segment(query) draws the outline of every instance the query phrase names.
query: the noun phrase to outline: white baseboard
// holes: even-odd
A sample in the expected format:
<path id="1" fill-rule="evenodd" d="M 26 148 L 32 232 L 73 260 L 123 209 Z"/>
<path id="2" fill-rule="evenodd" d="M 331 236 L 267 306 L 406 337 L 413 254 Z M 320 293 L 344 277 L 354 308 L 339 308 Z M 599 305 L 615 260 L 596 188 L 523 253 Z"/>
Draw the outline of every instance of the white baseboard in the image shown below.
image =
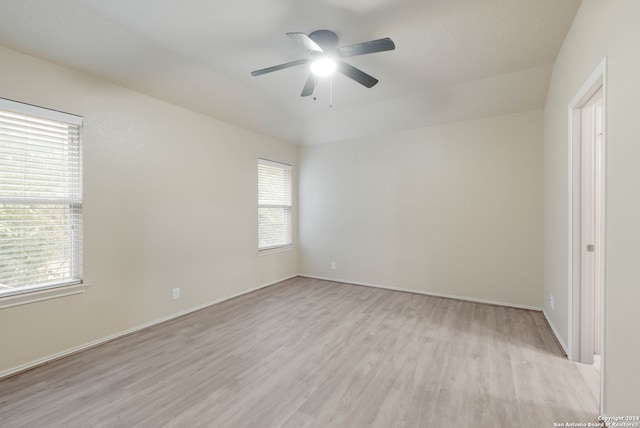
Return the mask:
<path id="1" fill-rule="evenodd" d="M 16 374 L 36 367 L 80 352 L 147 328 L 188 314 L 205 308 L 258 290 L 278 283 L 299 276 L 295 274 L 292 275 L 233 295 L 219 299 L 179 312 L 170 315 L 114 334 L 109 336 L 86 343 L 24 364 L 4 371 L 0 372 L 0 380 Z"/>
<path id="2" fill-rule="evenodd" d="M 56 360 L 91 348 L 161 323 L 240 296 L 298 276 L 314 279 L 330 281 L 397 291 L 433 296 L 501 306 L 540 311 L 544 312 L 542 308 L 532 306 L 482 299 L 471 298 L 463 296 L 431 292 L 419 290 L 401 288 L 377 284 L 303 274 L 295 274 L 233 295 L 212 301 L 132 328 L 103 338 L 99 339 L 32 361 L 10 369 L 0 372 L 0 380 L 16 374 Z M 545 313 L 544 315 L 563 349 L 567 352 L 567 348 L 558 333 L 555 327 Z"/>
<path id="3" fill-rule="evenodd" d="M 384 289 L 418 294 L 436 297 L 440 297 L 459 300 L 509 307 L 538 311 L 544 310 L 540 307 L 531 306 L 505 302 L 489 300 L 473 298 L 463 296 L 439 293 L 427 291 L 411 289 L 405 289 L 391 286 L 375 284 L 364 282 L 354 281 L 335 278 L 323 277 L 305 274 L 299 274 L 299 276 L 309 278 L 343 283 Z"/>
<path id="4" fill-rule="evenodd" d="M 568 348 L 566 344 L 562 338 L 554 324 L 551 320 L 546 311 L 547 310 L 542 310 L 543 314 L 545 318 L 556 338 L 558 342 L 567 356 L 569 356 L 569 352 Z"/>

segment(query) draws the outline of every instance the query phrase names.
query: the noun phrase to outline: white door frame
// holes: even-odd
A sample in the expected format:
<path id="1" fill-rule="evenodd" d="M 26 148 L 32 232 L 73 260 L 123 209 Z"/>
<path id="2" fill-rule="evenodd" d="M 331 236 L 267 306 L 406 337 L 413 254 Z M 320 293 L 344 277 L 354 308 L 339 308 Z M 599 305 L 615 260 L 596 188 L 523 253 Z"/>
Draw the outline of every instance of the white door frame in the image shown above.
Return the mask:
<path id="1" fill-rule="evenodd" d="M 603 107 L 602 142 L 600 156 L 602 176 L 596 186 L 599 187 L 601 199 L 599 212 L 602 226 L 598 238 L 601 256 L 599 261 L 600 303 L 600 348 L 603 365 L 605 356 L 604 333 L 605 242 L 606 170 L 606 128 L 607 82 L 606 75 L 608 58 L 604 58 L 572 99 L 568 107 L 568 125 L 569 138 L 568 142 L 569 220 L 569 256 L 568 283 L 569 287 L 568 352 L 569 359 L 576 361 L 586 360 L 584 353 L 593 352 L 593 315 L 582 316 L 581 307 L 591 301 L 582 291 L 582 267 L 581 258 L 584 250 L 582 241 L 581 173 L 582 175 L 581 130 L 582 122 L 581 118 L 582 108 L 600 88 L 602 89 Z M 603 371 L 601 370 L 600 405 L 603 409 Z"/>

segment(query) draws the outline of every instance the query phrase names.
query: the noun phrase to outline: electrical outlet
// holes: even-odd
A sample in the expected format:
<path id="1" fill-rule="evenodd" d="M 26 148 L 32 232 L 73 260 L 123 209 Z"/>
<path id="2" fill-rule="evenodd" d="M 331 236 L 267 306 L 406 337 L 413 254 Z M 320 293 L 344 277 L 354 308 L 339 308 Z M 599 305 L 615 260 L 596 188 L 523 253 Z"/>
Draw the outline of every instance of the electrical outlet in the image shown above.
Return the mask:
<path id="1" fill-rule="evenodd" d="M 331 269 L 334 270 L 336 269 L 336 262 L 332 262 L 331 265 Z"/>
<path id="2" fill-rule="evenodd" d="M 552 310 L 555 310 L 555 302 L 553 294 L 550 294 L 549 297 L 549 304 Z"/>
<path id="3" fill-rule="evenodd" d="M 179 299 L 180 297 L 180 288 L 173 288 L 173 292 L 172 297 L 173 295 L 173 300 Z"/>

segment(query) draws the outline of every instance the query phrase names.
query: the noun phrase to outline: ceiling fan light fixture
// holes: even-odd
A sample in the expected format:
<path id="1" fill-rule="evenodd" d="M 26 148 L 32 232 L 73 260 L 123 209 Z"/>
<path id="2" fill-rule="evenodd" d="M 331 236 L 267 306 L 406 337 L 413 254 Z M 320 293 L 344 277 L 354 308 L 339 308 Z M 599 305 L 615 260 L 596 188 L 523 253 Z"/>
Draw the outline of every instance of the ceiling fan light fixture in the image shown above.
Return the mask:
<path id="1" fill-rule="evenodd" d="M 338 49 L 338 37 L 335 32 L 328 30 L 316 30 L 309 34 L 297 32 L 290 32 L 286 34 L 309 51 L 310 57 L 304 58 L 250 72 L 253 77 L 301 65 L 309 65 L 308 76 L 300 96 L 305 97 L 313 95 L 318 78 L 332 75 L 334 72 L 338 72 L 367 88 L 371 88 L 377 84 L 379 80 L 344 61 L 344 58 L 394 50 L 395 46 L 394 42 L 388 37 L 340 47 Z"/>
<path id="2" fill-rule="evenodd" d="M 336 61 L 331 58 L 323 57 L 313 61 L 310 66 L 311 72 L 315 75 L 319 77 L 325 77 L 330 75 L 336 70 L 337 66 Z"/>

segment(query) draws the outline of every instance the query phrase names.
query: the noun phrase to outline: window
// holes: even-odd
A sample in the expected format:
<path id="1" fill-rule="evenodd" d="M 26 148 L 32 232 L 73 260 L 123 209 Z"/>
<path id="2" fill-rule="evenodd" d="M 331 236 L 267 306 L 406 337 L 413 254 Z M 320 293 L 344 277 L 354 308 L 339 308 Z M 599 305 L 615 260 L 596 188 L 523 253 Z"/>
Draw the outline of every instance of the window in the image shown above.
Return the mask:
<path id="1" fill-rule="evenodd" d="M 0 98 L 0 297 L 9 300 L 14 296 L 82 283 L 82 192 L 80 131 L 82 118 L 68 114 L 6 100 Z"/>
<path id="2" fill-rule="evenodd" d="M 292 179 L 291 166 L 258 158 L 258 252 L 266 252 L 291 247 L 292 242 L 291 225 L 291 214 L 292 210 L 291 195 Z"/>

